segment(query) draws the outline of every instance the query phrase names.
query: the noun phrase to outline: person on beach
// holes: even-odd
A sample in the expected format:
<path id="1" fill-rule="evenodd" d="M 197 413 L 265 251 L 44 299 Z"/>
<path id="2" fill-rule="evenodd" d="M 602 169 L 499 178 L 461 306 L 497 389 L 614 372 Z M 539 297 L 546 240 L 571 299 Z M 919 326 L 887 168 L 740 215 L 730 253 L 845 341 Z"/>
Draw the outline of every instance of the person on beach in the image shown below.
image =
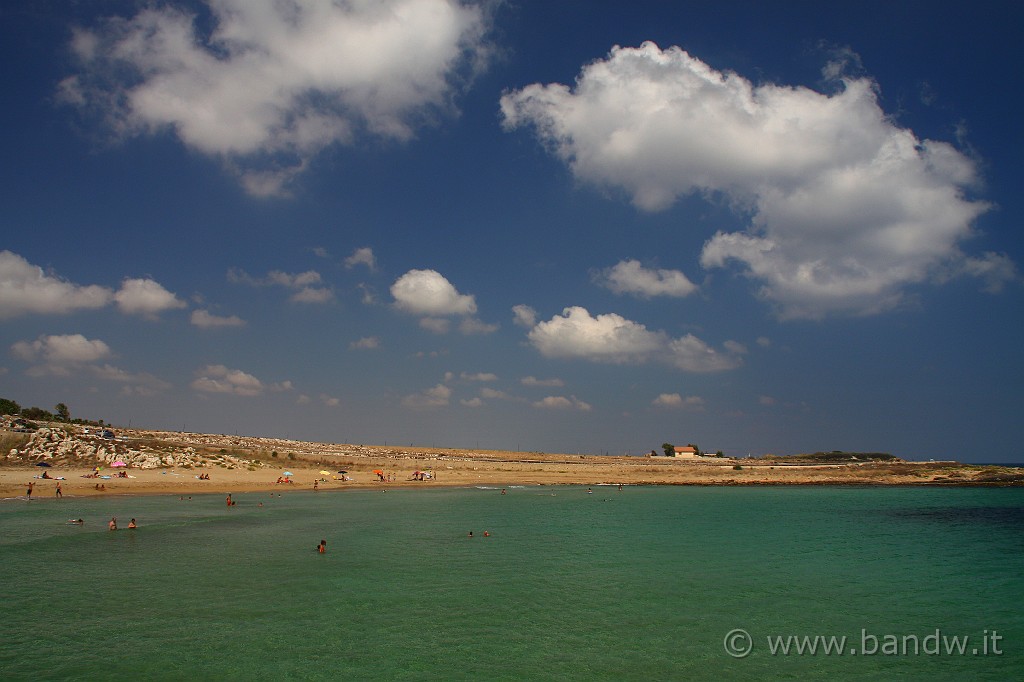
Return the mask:
<path id="1" fill-rule="evenodd" d="M 226 506 L 231 507 L 234 503 L 232 499 L 231 494 L 228 494 L 226 498 Z"/>
<path id="2" fill-rule="evenodd" d="M 55 494 L 56 497 L 61 498 L 62 496 L 62 487 L 60 482 L 58 482 L 56 487 Z"/>
<path id="3" fill-rule="evenodd" d="M 318 489 L 318 480 L 314 480 L 314 484 L 313 487 L 314 491 L 317 491 Z"/>
<path id="4" fill-rule="evenodd" d="M 31 500 L 34 486 L 34 483 L 30 481 L 29 483 L 28 481 L 26 493 L 29 500 Z"/>
<path id="5" fill-rule="evenodd" d="M 108 528 L 112 531 L 116 531 L 117 529 L 116 517 L 112 517 L 111 521 L 108 524 Z"/>
<path id="6" fill-rule="evenodd" d="M 317 547 L 318 552 L 322 554 L 326 552 L 326 546 L 327 544 L 325 539 L 322 539 L 320 543 Z"/>
<path id="7" fill-rule="evenodd" d="M 135 529 L 138 527 L 137 526 L 135 518 L 132 518 L 128 526 L 129 529 Z"/>
<path id="8" fill-rule="evenodd" d="M 474 536 L 472 530 L 470 530 L 468 534 L 468 537 L 471 538 Z"/>

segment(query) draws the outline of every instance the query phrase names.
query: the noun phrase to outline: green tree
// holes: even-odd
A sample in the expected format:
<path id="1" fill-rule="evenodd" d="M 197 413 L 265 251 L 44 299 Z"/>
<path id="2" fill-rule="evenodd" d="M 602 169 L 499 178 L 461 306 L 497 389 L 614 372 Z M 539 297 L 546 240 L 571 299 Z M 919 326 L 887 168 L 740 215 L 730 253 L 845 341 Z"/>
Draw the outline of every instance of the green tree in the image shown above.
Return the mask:
<path id="1" fill-rule="evenodd" d="M 15 401 L 4 398 L 0 398 L 0 414 L 11 414 L 16 415 L 21 412 L 21 407 Z"/>
<path id="2" fill-rule="evenodd" d="M 55 408 L 56 414 L 59 420 L 66 422 L 70 422 L 70 413 L 67 405 L 61 402 L 56 405 Z"/>
<path id="3" fill-rule="evenodd" d="M 668 457 L 674 456 L 674 445 L 670 443 L 663 443 L 662 446 L 665 456 Z"/>
<path id="4" fill-rule="evenodd" d="M 39 421 L 54 421 L 54 415 L 48 411 L 42 409 L 34 405 L 33 407 L 25 408 L 21 411 L 21 415 L 27 419 Z"/>

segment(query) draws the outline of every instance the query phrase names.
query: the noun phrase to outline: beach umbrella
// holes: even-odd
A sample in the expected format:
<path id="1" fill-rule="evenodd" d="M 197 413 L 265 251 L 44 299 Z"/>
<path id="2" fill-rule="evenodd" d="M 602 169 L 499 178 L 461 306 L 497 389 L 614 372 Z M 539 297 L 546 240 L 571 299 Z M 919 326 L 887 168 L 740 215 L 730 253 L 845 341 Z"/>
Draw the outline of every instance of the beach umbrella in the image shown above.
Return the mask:
<path id="1" fill-rule="evenodd" d="M 341 474 L 346 474 L 349 472 L 345 470 L 339 470 L 338 473 Z"/>
<path id="2" fill-rule="evenodd" d="M 292 476 L 293 474 L 293 473 L 289 471 L 286 471 L 282 474 L 285 476 Z"/>
<path id="3" fill-rule="evenodd" d="M 37 462 L 35 466 L 40 467 L 49 467 L 53 466 L 49 463 L 40 461 L 42 462 Z"/>
<path id="4" fill-rule="evenodd" d="M 329 471 L 324 470 L 320 470 L 319 473 L 323 475 L 331 475 Z"/>
<path id="5" fill-rule="evenodd" d="M 121 461 L 116 461 L 118 462 L 115 462 L 110 466 L 115 467 L 123 467 L 127 466 L 125 462 Z"/>

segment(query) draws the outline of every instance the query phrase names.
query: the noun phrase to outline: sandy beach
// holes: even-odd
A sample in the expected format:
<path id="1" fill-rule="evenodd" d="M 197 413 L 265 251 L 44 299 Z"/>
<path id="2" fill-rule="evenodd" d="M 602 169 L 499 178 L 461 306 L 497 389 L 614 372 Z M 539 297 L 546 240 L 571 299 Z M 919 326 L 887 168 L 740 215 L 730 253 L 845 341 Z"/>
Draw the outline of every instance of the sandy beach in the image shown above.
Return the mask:
<path id="1" fill-rule="evenodd" d="M 33 497 L 54 497 L 59 478 L 64 496 L 147 494 L 189 495 L 206 493 L 279 492 L 316 489 L 325 492 L 364 488 L 418 488 L 444 486 L 585 485 L 1022 485 L 1024 476 L 1019 470 L 948 462 L 859 462 L 843 464 L 783 464 L 760 459 L 693 461 L 654 457 L 594 456 L 318 443 L 276 439 L 136 430 L 121 432 L 109 452 L 135 453 L 137 460 L 147 451 L 205 453 L 200 466 L 128 466 L 112 469 L 109 462 L 49 456 L 50 468 L 34 466 L 39 459 L 7 457 L 0 471 L 0 495 L 7 498 L 25 496 L 28 482 L 34 483 Z M 99 463 L 103 478 L 87 478 Z M 430 475 L 421 481 L 415 472 L 426 472 Z M 289 483 L 278 482 L 287 470 Z M 383 472 L 384 482 L 376 472 Z"/>

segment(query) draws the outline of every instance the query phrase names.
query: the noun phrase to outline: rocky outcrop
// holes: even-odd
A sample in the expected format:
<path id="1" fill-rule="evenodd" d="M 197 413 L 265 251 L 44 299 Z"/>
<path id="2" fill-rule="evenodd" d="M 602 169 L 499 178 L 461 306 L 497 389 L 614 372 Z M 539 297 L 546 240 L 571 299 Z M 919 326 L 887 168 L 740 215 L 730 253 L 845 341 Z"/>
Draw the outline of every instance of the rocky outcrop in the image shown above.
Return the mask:
<path id="1" fill-rule="evenodd" d="M 124 462 L 128 467 L 146 469 L 168 467 L 249 466 L 253 462 L 226 454 L 214 455 L 201 455 L 191 445 L 178 448 L 164 444 L 158 449 L 145 444 L 129 441 L 121 441 L 83 433 L 75 433 L 59 428 L 41 428 L 34 432 L 24 447 L 12 449 L 7 456 L 8 463 L 23 462 L 34 464 L 40 462 L 67 465 L 110 465 L 118 461 Z"/>

